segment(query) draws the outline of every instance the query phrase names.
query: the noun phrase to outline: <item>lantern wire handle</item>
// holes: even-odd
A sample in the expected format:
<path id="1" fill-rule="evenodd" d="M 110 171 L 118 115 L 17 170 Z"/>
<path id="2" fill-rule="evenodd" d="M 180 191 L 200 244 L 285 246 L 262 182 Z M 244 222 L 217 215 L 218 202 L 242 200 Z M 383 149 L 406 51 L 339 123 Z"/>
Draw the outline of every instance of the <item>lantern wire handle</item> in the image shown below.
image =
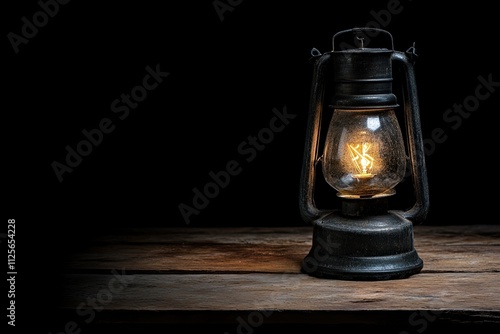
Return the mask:
<path id="1" fill-rule="evenodd" d="M 394 50 L 394 44 L 392 35 L 387 31 L 382 29 L 376 28 L 371 28 L 364 27 L 360 28 L 356 28 L 340 31 L 335 34 L 332 39 L 332 51 L 335 51 L 335 41 L 336 37 L 342 34 L 348 33 L 352 33 L 356 35 L 356 39 L 357 37 L 359 40 L 359 35 L 365 31 L 372 31 L 381 32 L 386 34 L 390 37 L 391 45 L 391 50 L 395 51 Z"/>

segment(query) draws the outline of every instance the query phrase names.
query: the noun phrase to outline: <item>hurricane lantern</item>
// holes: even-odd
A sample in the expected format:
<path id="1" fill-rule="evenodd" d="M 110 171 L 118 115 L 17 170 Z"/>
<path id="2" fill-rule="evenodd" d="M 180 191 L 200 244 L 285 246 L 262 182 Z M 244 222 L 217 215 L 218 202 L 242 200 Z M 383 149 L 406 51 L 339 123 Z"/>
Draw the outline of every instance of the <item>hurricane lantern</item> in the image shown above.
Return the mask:
<path id="1" fill-rule="evenodd" d="M 421 271 L 423 263 L 414 246 L 414 225 L 423 222 L 427 216 L 429 204 L 428 188 L 414 68 L 416 56 L 414 45 L 404 52 L 394 50 L 393 37 L 387 30 L 369 28 L 354 28 L 336 33 L 332 38 L 333 50 L 322 54 L 313 48 L 311 60 L 314 66 L 299 196 L 300 210 L 303 219 L 313 225 L 312 247 L 300 266 L 303 272 L 315 277 L 352 280 L 381 280 L 406 278 Z M 407 209 L 390 209 L 390 199 L 396 196 L 396 186 L 411 175 L 413 195 Z M 326 183 L 336 191 L 336 200 L 326 201 L 339 204 L 328 208 L 317 208 L 315 196 L 317 191 L 316 176 L 321 172 Z M 367 32 L 371 36 L 380 34 L 391 48 L 366 48 L 364 42 Z M 393 91 L 393 69 L 402 73 L 401 83 L 402 107 Z M 352 34 L 356 46 L 335 50 L 338 39 Z M 330 119 L 325 136 L 321 127 L 322 121 Z M 404 123 L 404 136 L 399 123 Z"/>

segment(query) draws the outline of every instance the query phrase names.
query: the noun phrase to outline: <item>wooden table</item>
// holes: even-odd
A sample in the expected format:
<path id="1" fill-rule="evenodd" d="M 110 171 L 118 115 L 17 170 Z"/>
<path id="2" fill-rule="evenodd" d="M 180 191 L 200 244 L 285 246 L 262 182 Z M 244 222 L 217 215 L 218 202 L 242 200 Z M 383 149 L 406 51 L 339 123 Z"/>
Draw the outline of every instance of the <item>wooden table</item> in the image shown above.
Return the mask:
<path id="1" fill-rule="evenodd" d="M 74 332 L 79 329 L 108 332 L 112 329 L 134 333 L 148 328 L 170 333 L 189 329 L 222 333 L 268 333 L 289 329 L 307 332 L 338 333 L 355 329 L 384 329 L 385 333 L 436 333 L 446 329 L 474 329 L 476 333 L 497 331 L 500 327 L 500 226 L 422 226 L 415 226 L 415 247 L 424 262 L 424 268 L 419 274 L 399 280 L 364 282 L 319 279 L 300 273 L 300 263 L 311 247 L 312 227 L 270 228 L 209 228 L 121 229 L 95 238 L 88 248 L 72 256 L 67 264 L 60 310 L 66 320 L 60 325 Z"/>

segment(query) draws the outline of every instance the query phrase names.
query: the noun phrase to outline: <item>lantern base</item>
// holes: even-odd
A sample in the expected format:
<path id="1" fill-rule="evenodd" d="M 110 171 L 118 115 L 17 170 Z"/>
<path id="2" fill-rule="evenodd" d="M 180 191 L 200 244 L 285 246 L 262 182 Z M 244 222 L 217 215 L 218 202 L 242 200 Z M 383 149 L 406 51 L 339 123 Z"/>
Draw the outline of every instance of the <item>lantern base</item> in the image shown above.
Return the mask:
<path id="1" fill-rule="evenodd" d="M 413 246 L 413 224 L 398 211 L 388 211 L 383 214 L 379 214 L 371 216 L 351 217 L 334 212 L 316 220 L 314 224 L 312 246 L 309 253 L 302 261 L 302 272 L 317 277 L 324 278 L 350 280 L 385 280 L 406 278 L 421 271 L 424 263 Z"/>

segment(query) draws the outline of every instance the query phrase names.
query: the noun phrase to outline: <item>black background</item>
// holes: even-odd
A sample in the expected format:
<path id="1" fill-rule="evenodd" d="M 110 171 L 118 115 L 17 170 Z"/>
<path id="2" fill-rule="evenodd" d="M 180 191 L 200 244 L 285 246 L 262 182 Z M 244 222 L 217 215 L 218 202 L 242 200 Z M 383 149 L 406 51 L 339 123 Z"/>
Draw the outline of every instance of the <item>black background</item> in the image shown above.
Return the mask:
<path id="1" fill-rule="evenodd" d="M 393 34 L 395 50 L 403 51 L 415 44 L 419 57 L 415 67 L 420 104 L 423 136 L 430 143 L 434 130 L 443 129 L 447 139 L 427 148 L 426 163 L 429 181 L 430 211 L 425 224 L 499 224 L 493 217 L 497 179 L 496 137 L 500 87 L 454 129 L 443 117 L 447 109 L 470 100 L 475 95 L 480 76 L 499 82 L 497 11 L 491 2 L 456 2 L 440 6 L 421 1 L 400 0 L 399 13 L 387 15 L 388 1 L 243 1 L 219 18 L 211 0 L 193 2 L 189 1 L 71 2 L 59 6 L 59 10 L 16 54 L 7 36 L 11 32 L 21 35 L 24 15 L 30 20 L 41 7 L 35 0 L 5 4 L 2 12 L 4 25 L 3 120 L 3 217 L 16 219 L 20 299 L 42 306 L 52 293 L 57 294 L 57 273 L 70 253 L 82 247 L 93 235 L 120 227 L 307 226 L 300 218 L 298 194 L 313 66 L 309 61 L 312 47 L 324 52 L 332 49 L 332 37 L 337 31 L 376 24 Z M 96 128 L 103 117 L 111 119 L 115 127 L 88 156 L 59 182 L 51 165 L 55 161 L 64 163 L 67 144 L 73 148 L 84 138 L 81 131 Z M 242 170 L 187 224 L 180 213 L 179 204 L 193 205 L 193 188 L 202 189 L 210 180 L 209 171 L 218 172 L 231 160 L 240 161 Z M 142 83 L 146 66 L 157 67 L 170 75 L 121 121 L 111 109 L 111 103 Z M 238 145 L 268 126 L 274 109 L 284 109 L 296 116 L 250 163 L 238 152 Z M 403 209 L 412 204 L 413 189 L 409 180 L 398 186 L 398 204 Z M 335 197 L 326 187 L 323 193 L 332 196 L 317 201 L 323 205 L 333 204 Z M 19 323 L 27 323 L 19 306 Z M 40 312 L 42 321 L 48 317 Z"/>

